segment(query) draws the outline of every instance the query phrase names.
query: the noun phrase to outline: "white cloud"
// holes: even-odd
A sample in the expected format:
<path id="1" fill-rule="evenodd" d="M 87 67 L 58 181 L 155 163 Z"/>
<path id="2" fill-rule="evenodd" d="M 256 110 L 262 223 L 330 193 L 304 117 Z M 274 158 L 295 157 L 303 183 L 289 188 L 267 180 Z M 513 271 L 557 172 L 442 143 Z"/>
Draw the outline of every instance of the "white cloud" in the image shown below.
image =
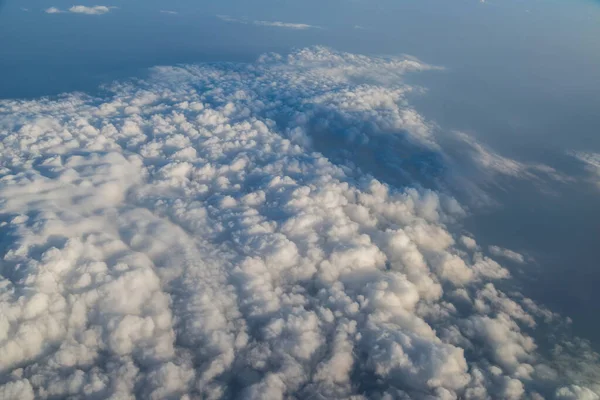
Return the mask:
<path id="1" fill-rule="evenodd" d="M 220 64 L 156 68 L 148 81 L 114 84 L 111 95 L 101 99 L 74 93 L 54 100 L 0 100 L 0 233 L 3 239 L 0 280 L 0 398 L 175 398 L 199 396 L 205 398 L 510 398 L 595 393 L 595 374 L 566 375 L 573 362 L 543 357 L 533 337 L 537 322 L 553 314 L 520 295 L 503 293 L 496 283 L 511 278 L 506 268 L 481 253 L 474 239 L 454 234 L 449 227 L 465 213 L 458 203 L 440 188 L 425 189 L 420 182 L 434 172 L 443 180 L 444 162 L 450 159 L 429 124 L 407 104 L 404 94 L 411 89 L 399 81 L 405 72 L 430 68 L 414 60 L 370 58 L 313 47 L 286 56 L 268 55 L 253 64 Z M 399 173 L 410 183 L 396 186 L 391 184 Z M 368 171 L 370 159 L 381 163 Z"/>
<path id="2" fill-rule="evenodd" d="M 570 154 L 576 158 L 584 164 L 586 170 L 587 170 L 591 177 L 592 182 L 600 187 L 600 153 L 586 152 L 571 152 Z"/>
<path id="3" fill-rule="evenodd" d="M 475 250 L 479 248 L 479 247 L 476 242 L 472 237 L 466 236 L 461 236 L 460 239 L 461 243 L 468 249 L 471 250 Z"/>
<path id="4" fill-rule="evenodd" d="M 262 26 L 284 28 L 296 30 L 315 29 L 323 29 L 317 26 L 307 24 L 297 23 L 289 23 L 277 21 L 250 20 L 244 19 L 239 19 L 231 17 L 227 15 L 218 15 L 217 17 L 225 22 L 245 24 L 250 24 L 258 26 Z"/>
<path id="5" fill-rule="evenodd" d="M 261 26 L 276 27 L 292 29 L 301 30 L 315 28 L 319 28 L 312 25 L 297 23 L 288 23 L 277 21 L 263 21 L 257 20 L 259 21 L 253 21 L 253 24 Z"/>
<path id="6" fill-rule="evenodd" d="M 178 12 L 169 10 L 162 10 L 159 12 L 166 14 L 174 15 L 178 14 Z"/>
<path id="7" fill-rule="evenodd" d="M 592 168 L 595 170 L 600 170 L 600 154 L 596 153 L 586 152 L 576 152 L 572 154 L 583 162 L 587 164 Z"/>
<path id="8" fill-rule="evenodd" d="M 521 254 L 508 249 L 503 248 L 496 246 L 489 246 L 488 249 L 492 255 L 505 258 L 517 263 L 525 263 L 525 257 Z"/>
<path id="9" fill-rule="evenodd" d="M 600 396 L 596 393 L 587 388 L 574 385 L 572 385 L 567 387 L 563 387 L 557 390 L 556 395 L 556 399 L 567 400 L 596 400 L 600 399 Z"/>
<path id="10" fill-rule="evenodd" d="M 55 7 L 51 7 L 45 10 L 45 12 L 49 14 L 54 14 L 64 12 Z"/>
<path id="11" fill-rule="evenodd" d="M 69 12 L 74 13 L 80 14 L 95 15 L 99 15 L 108 13 L 111 9 L 116 7 L 100 6 L 91 6 L 75 5 L 65 11 L 61 10 L 55 7 L 51 7 L 45 10 L 46 13 L 53 14 Z"/>
<path id="12" fill-rule="evenodd" d="M 81 5 L 75 5 L 77 6 L 73 6 L 67 11 L 74 13 L 78 13 L 92 15 L 98 15 L 107 13 L 110 11 L 110 7 L 104 6 L 94 6 L 90 7 Z"/>

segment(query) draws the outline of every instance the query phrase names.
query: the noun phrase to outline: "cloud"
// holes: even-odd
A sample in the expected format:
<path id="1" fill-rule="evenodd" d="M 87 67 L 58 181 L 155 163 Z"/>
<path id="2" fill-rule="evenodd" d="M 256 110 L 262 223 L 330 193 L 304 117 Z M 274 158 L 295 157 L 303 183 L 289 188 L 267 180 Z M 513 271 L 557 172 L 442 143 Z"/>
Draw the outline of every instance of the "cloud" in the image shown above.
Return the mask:
<path id="1" fill-rule="evenodd" d="M 174 15 L 178 14 L 178 12 L 169 10 L 161 10 L 160 12 L 165 14 L 169 14 Z"/>
<path id="2" fill-rule="evenodd" d="M 520 264 L 525 263 L 525 258 L 522 254 L 506 249 L 496 246 L 489 246 L 488 249 L 492 255 L 502 257 L 508 259 L 512 261 Z"/>
<path id="3" fill-rule="evenodd" d="M 496 204 L 495 199 L 489 196 L 483 188 L 495 187 L 504 190 L 511 186 L 510 181 L 526 181 L 544 192 L 553 193 L 548 183 L 552 183 L 552 187 L 558 187 L 562 184 L 572 182 L 572 178 L 561 173 L 550 166 L 539 163 L 522 162 L 502 155 L 485 145 L 479 142 L 473 137 L 463 132 L 457 131 L 450 132 L 442 131 L 436 135 L 436 141 L 443 151 L 445 160 L 444 161 L 452 175 L 449 188 L 459 188 L 471 198 L 462 198 L 463 201 L 470 201 L 479 206 Z M 461 196 L 458 192 L 454 194 Z"/>
<path id="4" fill-rule="evenodd" d="M 116 7 L 100 6 L 91 6 L 91 7 L 80 5 L 75 5 L 65 11 L 61 10 L 55 7 L 51 7 L 45 10 L 46 13 L 53 14 L 69 12 L 74 13 L 80 14 L 95 15 L 99 15 L 108 13 L 111 9 Z"/>
<path id="5" fill-rule="evenodd" d="M 55 7 L 51 7 L 45 10 L 45 12 L 49 14 L 54 14 L 64 12 Z"/>
<path id="6" fill-rule="evenodd" d="M 292 29 L 301 30 L 315 28 L 319 28 L 312 25 L 296 23 L 287 23 L 276 21 L 253 21 L 253 24 L 261 26 L 275 27 Z"/>
<path id="7" fill-rule="evenodd" d="M 461 236 L 460 239 L 460 241 L 467 249 L 472 250 L 477 250 L 479 247 L 476 242 L 472 237 L 466 236 Z"/>
<path id="8" fill-rule="evenodd" d="M 591 152 L 571 152 L 569 154 L 579 160 L 584 166 L 587 172 L 590 174 L 592 182 L 600 187 L 600 154 Z"/>
<path id="9" fill-rule="evenodd" d="M 98 15 L 107 13 L 110 11 L 110 7 L 104 6 L 94 6 L 90 7 L 81 5 L 76 5 L 78 6 L 73 6 L 69 8 L 69 12 L 76 13 L 86 14 L 91 15 Z"/>
<path id="10" fill-rule="evenodd" d="M 582 344 L 568 346 L 559 328 L 563 319 L 516 292 L 502 293 L 500 283 L 511 279 L 507 269 L 481 252 L 474 239 L 455 233 L 452 228 L 466 212 L 442 186 L 428 188 L 420 181 L 444 181 L 448 156 L 431 126 L 406 101 L 402 74 L 431 68 L 415 60 L 358 56 L 316 47 L 283 56 L 270 54 L 251 64 L 217 64 L 155 68 L 148 80 L 116 83 L 104 99 L 75 93 L 54 99 L 0 100 L 0 351 L 0 397 L 5 398 L 330 398 L 565 398 L 598 392 L 594 353 Z M 547 340 L 563 352 L 552 355 L 539 349 L 535 327 L 542 326 Z M 582 360 L 563 354 L 567 352 L 593 360 L 585 370 L 572 368 Z M 400 174 L 407 184 L 393 184 Z"/>
<path id="11" fill-rule="evenodd" d="M 244 19 L 238 19 L 231 17 L 227 15 L 218 15 L 217 17 L 225 22 L 245 24 L 250 24 L 258 26 L 264 26 L 271 27 L 284 28 L 296 30 L 317 29 L 323 29 L 317 26 L 305 24 L 297 23 L 289 23 L 277 21 L 250 20 Z"/>

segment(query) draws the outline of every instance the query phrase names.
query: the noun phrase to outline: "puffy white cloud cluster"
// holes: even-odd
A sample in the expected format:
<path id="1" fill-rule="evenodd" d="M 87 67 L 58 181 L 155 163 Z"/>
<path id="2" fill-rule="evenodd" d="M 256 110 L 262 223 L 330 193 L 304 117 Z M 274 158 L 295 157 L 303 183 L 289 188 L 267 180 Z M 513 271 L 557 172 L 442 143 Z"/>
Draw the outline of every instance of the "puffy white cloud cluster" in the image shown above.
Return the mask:
<path id="1" fill-rule="evenodd" d="M 457 201 L 440 190 L 425 189 L 428 181 L 444 181 L 446 162 L 451 160 L 426 122 L 407 104 L 403 94 L 410 89 L 398 82 L 404 72 L 429 68 L 414 60 L 377 59 L 314 48 L 299 51 L 287 57 L 269 54 L 256 63 L 158 68 L 151 79 L 118 84 L 103 99 L 74 93 L 54 99 L 0 101 L 0 399 L 91 398 L 280 399 L 301 398 L 376 399 L 597 398 L 592 375 L 562 373 L 572 367 L 569 356 L 543 355 L 535 341 L 537 325 L 551 326 L 559 317 L 517 293 L 505 294 L 498 286 L 511 277 L 508 270 L 484 254 L 473 238 L 454 233 L 451 227 L 465 213 Z M 591 368 L 596 365 L 593 351 L 585 350 Z"/>

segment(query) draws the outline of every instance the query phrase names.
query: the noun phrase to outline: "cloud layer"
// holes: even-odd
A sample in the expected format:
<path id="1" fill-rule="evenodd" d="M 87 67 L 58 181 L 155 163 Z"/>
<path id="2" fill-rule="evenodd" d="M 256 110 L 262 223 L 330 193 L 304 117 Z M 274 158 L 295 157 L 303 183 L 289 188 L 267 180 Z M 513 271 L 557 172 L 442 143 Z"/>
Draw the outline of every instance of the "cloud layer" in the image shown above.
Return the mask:
<path id="1" fill-rule="evenodd" d="M 536 343 L 537 326 L 554 331 L 563 319 L 514 291 L 506 294 L 499 288 L 510 279 L 510 272 L 483 252 L 474 240 L 450 229 L 466 212 L 442 187 L 456 178 L 446 168 L 459 162 L 441 145 L 431 126 L 408 105 L 403 94 L 412 89 L 400 83 L 403 73 L 431 68 L 414 60 L 378 59 L 312 48 L 286 56 L 266 55 L 256 63 L 156 68 L 151 79 L 114 84 L 110 95 L 100 98 L 74 94 L 52 99 L 0 102 L 0 250 L 0 398 L 226 398 L 269 399 L 302 398 L 375 399 L 598 398 L 593 385 L 598 358 L 583 342 L 567 341 L 556 333 L 547 353 Z M 461 165 L 473 165 L 473 177 L 506 172 L 504 164 L 472 157 Z M 472 143 L 476 155 L 492 153 L 461 135 L 460 139 Z M 572 361 L 587 359 L 585 374 Z"/>

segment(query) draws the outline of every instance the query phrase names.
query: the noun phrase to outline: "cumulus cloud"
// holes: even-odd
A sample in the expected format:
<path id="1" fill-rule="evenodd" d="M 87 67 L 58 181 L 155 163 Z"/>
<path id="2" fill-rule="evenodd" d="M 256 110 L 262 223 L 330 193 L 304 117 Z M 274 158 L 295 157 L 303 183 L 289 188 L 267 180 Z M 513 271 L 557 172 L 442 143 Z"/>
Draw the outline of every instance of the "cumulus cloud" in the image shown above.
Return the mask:
<path id="1" fill-rule="evenodd" d="M 312 47 L 287 56 L 267 55 L 254 64 L 219 64 L 156 68 L 148 80 L 115 84 L 105 99 L 75 93 L 54 99 L 0 101 L 0 337 L 0 397 L 7 399 L 48 398 L 282 398 L 395 399 L 575 398 L 596 393 L 594 373 L 565 374 L 574 363 L 564 354 L 544 355 L 534 338 L 537 326 L 562 319 L 518 293 L 504 294 L 497 286 L 511 276 L 502 265 L 483 254 L 473 238 L 454 233 L 451 226 L 465 214 L 460 204 L 440 188 L 426 188 L 418 178 L 434 175 L 443 181 L 446 154 L 431 126 L 410 107 L 403 95 L 411 89 L 400 82 L 403 73 L 429 68 L 414 60 L 371 58 Z M 397 174 L 408 183 L 395 185 Z M 560 335 L 555 335 L 556 344 L 565 347 Z M 568 347 L 576 355 L 582 346 Z M 397 154 L 383 152 L 391 147 Z"/>
<path id="2" fill-rule="evenodd" d="M 471 237 L 467 236 L 462 236 L 460 237 L 460 241 L 467 249 L 471 250 L 475 250 L 479 248 L 475 239 Z"/>
<path id="3" fill-rule="evenodd" d="M 492 255 L 505 258 L 517 263 L 525 263 L 525 257 L 521 254 L 514 251 L 497 246 L 493 245 L 488 247 L 489 250 Z"/>
<path id="4" fill-rule="evenodd" d="M 104 6 L 94 6 L 90 7 L 81 5 L 75 5 L 77 6 L 73 6 L 67 11 L 74 13 L 78 13 L 92 15 L 98 15 L 107 13 L 110 11 L 110 7 Z"/>
<path id="5" fill-rule="evenodd" d="M 226 22 L 245 24 L 249 24 L 259 26 L 275 27 L 280 28 L 284 28 L 296 30 L 315 29 L 321 29 L 320 27 L 312 25 L 300 23 L 289 23 L 277 21 L 250 20 L 244 19 L 239 19 L 231 17 L 227 15 L 218 15 L 217 17 L 222 20 Z"/>
<path id="6" fill-rule="evenodd" d="M 45 10 L 46 13 L 52 14 L 68 12 L 80 14 L 95 15 L 99 15 L 108 13 L 114 7 L 102 6 L 96 5 L 98 6 L 91 6 L 75 5 L 64 11 L 55 7 L 51 7 Z"/>

